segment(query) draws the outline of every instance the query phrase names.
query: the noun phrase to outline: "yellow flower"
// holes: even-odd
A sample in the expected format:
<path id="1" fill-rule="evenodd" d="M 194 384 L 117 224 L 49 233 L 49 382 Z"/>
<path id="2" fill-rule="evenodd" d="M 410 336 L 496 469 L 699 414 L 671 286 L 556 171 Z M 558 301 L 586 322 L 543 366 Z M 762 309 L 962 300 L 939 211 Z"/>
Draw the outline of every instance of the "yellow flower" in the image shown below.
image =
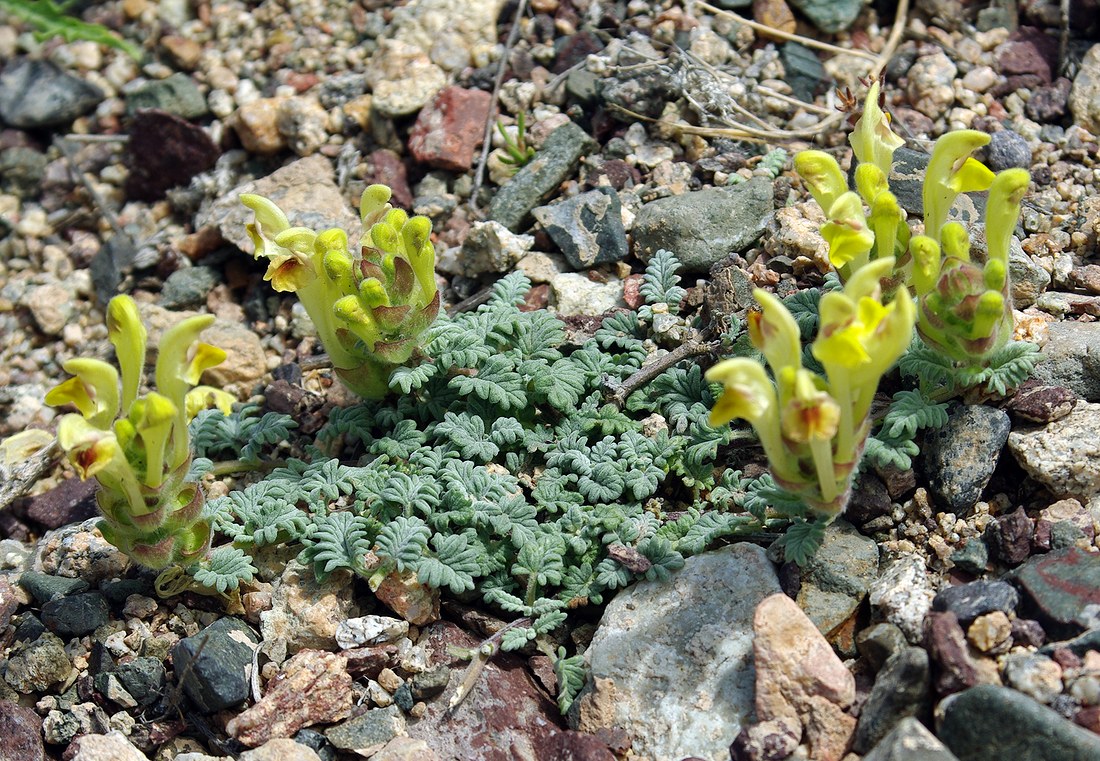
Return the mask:
<path id="1" fill-rule="evenodd" d="M 800 331 L 793 317 L 780 300 L 763 289 L 755 289 L 753 295 L 761 306 L 760 312 L 750 311 L 747 317 L 747 326 L 751 342 L 758 349 L 764 353 L 774 373 L 778 374 L 783 367 L 801 367 L 801 352 Z"/>
<path id="2" fill-rule="evenodd" d="M 841 414 L 839 404 L 826 392 L 818 388 L 814 375 L 807 370 L 801 368 L 794 376 L 792 393 L 781 414 L 781 425 L 783 433 L 790 440 L 799 443 L 831 440 L 837 432 Z"/>
<path id="3" fill-rule="evenodd" d="M 710 426 L 718 426 L 735 419 L 743 419 L 753 422 L 760 420 L 776 407 L 776 395 L 774 387 L 761 365 L 750 359 L 741 357 L 725 360 L 710 368 L 705 375 L 707 381 L 723 383 L 725 389 L 710 413 Z"/>
<path id="4" fill-rule="evenodd" d="M 821 234 L 829 245 L 829 258 L 834 267 L 841 268 L 853 261 L 860 263 L 870 252 L 874 244 L 874 237 L 868 226 L 860 196 L 854 192 L 848 191 L 841 195 L 827 211 L 829 221 L 822 225 Z"/>
<path id="5" fill-rule="evenodd" d="M 820 305 L 821 329 L 812 349 L 814 356 L 823 363 L 852 368 L 868 363 L 871 359 L 868 349 L 879 327 L 895 307 L 895 303 L 885 306 L 870 297 L 863 297 L 857 303 L 840 293 L 832 292 L 822 297 Z"/>
<path id="6" fill-rule="evenodd" d="M 887 176 L 891 170 L 893 153 L 895 149 L 904 145 L 904 140 L 890 130 L 890 117 L 879 107 L 880 84 L 876 81 L 869 87 L 862 114 L 849 138 L 854 153 L 859 163 L 870 163 L 875 165 Z"/>
<path id="7" fill-rule="evenodd" d="M 115 435 L 112 431 L 100 429 L 91 424 L 79 415 L 72 414 L 61 417 L 58 427 L 58 440 L 61 447 L 66 453 L 83 480 L 93 476 L 107 468 L 117 459 L 124 462 L 124 457 Z"/>

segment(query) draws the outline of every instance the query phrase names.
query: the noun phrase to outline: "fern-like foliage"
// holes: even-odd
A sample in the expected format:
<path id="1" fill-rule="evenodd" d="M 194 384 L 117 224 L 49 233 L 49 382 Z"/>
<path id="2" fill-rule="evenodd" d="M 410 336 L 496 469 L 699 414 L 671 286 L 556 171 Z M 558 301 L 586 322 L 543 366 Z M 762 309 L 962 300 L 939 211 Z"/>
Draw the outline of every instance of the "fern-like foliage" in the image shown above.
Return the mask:
<path id="1" fill-rule="evenodd" d="M 224 594 L 238 589 L 241 583 L 250 583 L 258 571 L 252 564 L 250 556 L 236 546 L 222 546 L 211 551 L 207 558 L 193 567 L 192 574 L 198 584 Z"/>
<path id="2" fill-rule="evenodd" d="M 668 305 L 669 311 L 674 313 L 679 310 L 680 303 L 686 294 L 686 290 L 679 285 L 680 277 L 676 274 L 681 265 L 672 253 L 660 248 L 653 256 L 647 266 L 639 291 L 649 305 L 664 303 Z"/>
<path id="3" fill-rule="evenodd" d="M 190 425 L 191 440 L 197 456 L 210 458 L 214 455 L 229 456 L 247 462 L 258 462 L 262 450 L 288 440 L 291 431 L 299 426 L 289 415 L 272 412 L 259 416 L 260 406 L 247 403 L 227 416 L 215 409 L 200 411 Z"/>

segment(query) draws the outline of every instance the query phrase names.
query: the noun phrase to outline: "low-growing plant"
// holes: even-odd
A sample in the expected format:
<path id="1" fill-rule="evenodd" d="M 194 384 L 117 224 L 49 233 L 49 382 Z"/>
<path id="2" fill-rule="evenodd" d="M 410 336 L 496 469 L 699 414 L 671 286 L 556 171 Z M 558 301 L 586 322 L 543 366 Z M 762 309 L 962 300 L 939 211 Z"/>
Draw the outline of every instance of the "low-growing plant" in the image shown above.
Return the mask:
<path id="1" fill-rule="evenodd" d="M 363 192 L 359 208 L 365 235 L 355 251 L 349 250 L 347 234 L 337 227 L 318 233 L 305 227 L 292 227 L 284 212 L 270 200 L 256 194 L 243 194 L 240 200 L 256 214 L 247 230 L 255 247 L 254 256 L 269 259 L 265 277 L 276 291 L 295 292 L 309 315 L 342 383 L 365 399 L 385 396 L 391 372 L 415 357 L 421 348 L 421 336 L 439 312 L 440 302 L 434 275 L 435 254 L 431 239 L 431 220 L 422 216 L 412 216 L 390 205 L 391 190 L 383 185 L 371 185 Z"/>
<path id="2" fill-rule="evenodd" d="M 118 295 L 107 306 L 108 336 L 116 351 L 119 369 L 99 359 L 79 358 L 66 361 L 62 367 L 73 376 L 47 393 L 46 403 L 56 406 L 72 404 L 79 411 L 61 416 L 56 431 L 60 447 L 82 478 L 94 477 L 101 484 L 96 496 L 103 518 L 98 527 L 105 538 L 137 562 L 151 569 L 193 565 L 205 556 L 212 540 L 211 522 L 203 515 L 204 497 L 202 489 L 189 477 L 191 458 L 188 419 L 211 400 L 228 410 L 229 396 L 212 387 L 197 386 L 202 372 L 222 362 L 226 353 L 197 339 L 215 318 L 209 315 L 189 317 L 165 332 L 158 347 L 155 376 L 157 390 L 139 396 L 146 353 L 147 334 L 132 298 Z"/>

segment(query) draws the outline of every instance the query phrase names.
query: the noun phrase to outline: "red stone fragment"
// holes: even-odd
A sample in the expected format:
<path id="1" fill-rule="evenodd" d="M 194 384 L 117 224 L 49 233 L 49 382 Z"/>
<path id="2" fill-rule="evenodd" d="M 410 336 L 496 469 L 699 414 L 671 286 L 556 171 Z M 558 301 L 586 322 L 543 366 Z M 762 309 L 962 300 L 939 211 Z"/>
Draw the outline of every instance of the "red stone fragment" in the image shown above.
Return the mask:
<path id="1" fill-rule="evenodd" d="M 417 160 L 431 166 L 452 171 L 465 172 L 472 167 L 475 151 L 482 142 L 486 122 L 488 118 L 491 101 L 490 93 L 480 90 L 470 90 L 453 86 L 442 89 L 431 102 L 423 108 L 411 130 L 408 145 L 411 152 Z"/>

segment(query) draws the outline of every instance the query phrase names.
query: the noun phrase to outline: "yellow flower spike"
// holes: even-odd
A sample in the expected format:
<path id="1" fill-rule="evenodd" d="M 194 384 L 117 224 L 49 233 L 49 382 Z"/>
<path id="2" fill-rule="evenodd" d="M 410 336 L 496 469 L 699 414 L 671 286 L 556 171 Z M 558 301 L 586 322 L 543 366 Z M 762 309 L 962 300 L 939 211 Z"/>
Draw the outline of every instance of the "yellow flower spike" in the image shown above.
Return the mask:
<path id="1" fill-rule="evenodd" d="M 987 261 L 998 260 L 1007 267 L 1011 240 L 1019 214 L 1021 202 L 1030 182 L 1030 175 L 1026 170 L 1017 168 L 1003 170 L 995 178 L 990 187 L 986 208 L 986 235 L 988 250 Z"/>
<path id="2" fill-rule="evenodd" d="M 748 330 L 752 344 L 764 354 L 774 373 L 778 374 L 785 367 L 801 367 L 801 348 L 800 331 L 793 317 L 781 301 L 771 294 L 761 289 L 754 289 L 753 295 L 761 307 L 761 312 L 750 311 L 747 317 Z"/>
<path id="3" fill-rule="evenodd" d="M 869 206 L 873 205 L 879 194 L 889 190 L 887 177 L 875 164 L 859 164 L 855 171 L 855 182 L 858 193 Z"/>
<path id="4" fill-rule="evenodd" d="M 58 425 L 58 442 L 83 480 L 92 477 L 118 461 L 128 468 L 114 433 L 94 426 L 79 415 L 70 414 L 62 417 Z"/>
<path id="5" fill-rule="evenodd" d="M 131 421 L 142 441 L 145 453 L 146 468 L 143 482 L 146 487 L 157 488 L 163 483 L 165 476 L 165 453 L 172 427 L 179 417 L 179 409 L 168 399 L 155 391 L 136 401 L 132 408 Z"/>
<path id="6" fill-rule="evenodd" d="M 114 347 L 121 372 L 122 389 L 120 403 L 121 410 L 124 414 L 136 398 L 144 369 L 147 341 L 147 332 L 134 300 L 126 295 L 118 295 L 110 300 L 107 310 L 107 320 L 108 338 Z"/>
<path id="7" fill-rule="evenodd" d="M 803 368 L 795 372 L 791 397 L 781 413 L 781 428 L 786 437 L 798 443 L 805 443 L 831 440 L 836 434 L 840 417 L 840 408 L 836 401 L 825 391 L 819 388 L 813 373 Z"/>
<path id="8" fill-rule="evenodd" d="M 869 221 L 869 225 L 874 234 L 876 258 L 890 257 L 894 256 L 899 243 L 899 232 L 905 230 L 905 213 L 898 203 L 895 195 L 888 190 L 884 190 L 875 197 Z"/>
<path id="9" fill-rule="evenodd" d="M 308 262 L 299 256 L 292 253 L 273 255 L 263 279 L 270 282 L 273 290 L 280 292 L 298 292 L 307 287 L 313 278 L 314 274 Z"/>
<path id="10" fill-rule="evenodd" d="M 370 238 L 376 248 L 388 254 L 399 252 L 401 245 L 400 235 L 397 229 L 383 221 L 375 224 L 370 228 Z"/>
<path id="11" fill-rule="evenodd" d="M 67 403 L 73 403 L 90 423 L 102 429 L 107 429 L 119 411 L 119 376 L 117 370 L 111 365 L 100 360 L 89 358 L 74 358 L 63 363 L 63 369 L 76 377 L 61 384 L 50 391 L 45 398 L 46 403 L 54 406 Z"/>
<path id="12" fill-rule="evenodd" d="M 853 262 L 852 270 L 858 270 L 865 261 L 874 244 L 874 237 L 869 229 L 860 196 L 854 192 L 848 191 L 840 196 L 827 212 L 829 219 L 821 228 L 821 234 L 829 245 L 829 260 L 837 270 Z"/>
<path id="13" fill-rule="evenodd" d="M 380 336 L 376 322 L 360 301 L 357 295 L 349 295 L 338 300 L 333 306 L 333 313 L 337 318 L 345 323 L 348 329 L 364 343 L 367 349 L 372 351 Z"/>
<path id="14" fill-rule="evenodd" d="M 360 203 L 360 214 L 364 229 L 368 230 L 384 216 L 392 208 L 389 204 L 392 194 L 391 189 L 386 185 L 376 184 L 367 187 L 361 196 Z"/>
<path id="15" fill-rule="evenodd" d="M 973 130 L 959 130 L 944 134 L 936 141 L 926 172 L 922 195 L 923 199 L 925 234 L 938 242 L 941 228 L 946 221 L 950 209 L 959 193 L 986 189 L 991 185 L 993 174 L 979 162 L 971 158 L 972 153 L 990 142 L 990 135 Z"/>
<path id="16" fill-rule="evenodd" d="M 997 259 L 991 259 L 985 263 L 983 270 L 983 281 L 986 288 L 998 292 L 1004 292 L 1008 279 L 1008 271 L 1005 263 Z"/>
<path id="17" fill-rule="evenodd" d="M 953 221 L 945 224 L 941 229 L 941 248 L 944 256 L 951 257 L 964 261 L 970 261 L 970 240 L 966 228 L 959 222 Z"/>
<path id="18" fill-rule="evenodd" d="M 338 253 L 348 257 L 348 238 L 346 232 L 339 228 L 330 228 L 320 233 L 315 236 L 314 246 L 317 253 L 323 257 L 331 253 Z"/>
<path id="19" fill-rule="evenodd" d="M 793 161 L 794 169 L 806 185 L 821 208 L 827 212 L 841 195 L 847 191 L 847 182 L 835 158 L 830 154 L 817 150 L 805 150 L 796 154 Z"/>
<path id="20" fill-rule="evenodd" d="M 782 471 L 789 470 L 779 424 L 778 402 L 775 388 L 764 369 L 758 362 L 743 357 L 739 357 L 718 362 L 705 373 L 706 380 L 723 384 L 724 389 L 711 411 L 709 421 L 711 426 L 716 427 L 736 419 L 746 419 L 754 428 L 767 456 L 773 467 Z"/>
<path id="21" fill-rule="evenodd" d="M 237 400 L 235 396 L 218 388 L 203 385 L 198 386 L 187 392 L 185 399 L 185 416 L 188 423 L 202 410 L 216 408 L 226 415 L 232 413 L 232 405 Z"/>
<path id="22" fill-rule="evenodd" d="M 25 461 L 53 444 L 55 437 L 47 431 L 40 429 L 29 429 L 0 440 L 0 463 L 10 467 Z"/>
<path id="23" fill-rule="evenodd" d="M 290 250 L 303 257 L 307 257 L 314 252 L 314 248 L 318 235 L 313 230 L 303 227 L 290 227 L 274 236 L 274 242 L 279 246 Z"/>
<path id="24" fill-rule="evenodd" d="M 822 295 L 819 304 L 819 315 L 820 325 L 817 337 L 811 347 L 812 354 L 827 368 L 831 366 L 853 368 L 871 361 L 864 344 L 865 332 L 857 318 L 857 307 L 850 297 L 840 292 L 833 291 Z"/>
<path id="25" fill-rule="evenodd" d="M 843 290 L 844 294 L 855 302 L 864 297 L 869 296 L 879 300 L 881 293 L 881 281 L 888 277 L 896 261 L 891 257 L 883 257 L 869 263 L 854 273 L 845 285 Z"/>
<path id="26" fill-rule="evenodd" d="M 422 293 L 422 303 L 426 304 L 431 301 L 437 290 L 435 280 L 435 251 L 430 239 L 432 226 L 431 220 L 423 216 L 416 216 L 409 219 L 401 230 L 401 234 L 407 258 L 414 271 Z"/>
<path id="27" fill-rule="evenodd" d="M 919 299 L 934 289 L 939 278 L 942 265 L 941 251 L 937 242 L 928 236 L 919 235 L 913 237 L 910 242 L 910 251 L 912 255 L 914 264 L 912 274 L 912 282 L 915 294 Z"/>
<path id="28" fill-rule="evenodd" d="M 995 330 L 1006 318 L 1006 314 L 1004 297 L 997 291 L 986 291 L 979 297 L 967 337 L 972 340 L 990 338 Z M 996 337 L 998 347 L 1007 340 L 1011 331 L 1011 313 L 1008 313 L 1008 328 Z"/>
<path id="29" fill-rule="evenodd" d="M 390 299 L 382 283 L 377 278 L 369 278 L 362 281 L 359 290 L 359 299 L 370 309 L 390 305 Z"/>
<path id="30" fill-rule="evenodd" d="M 191 385 L 197 385 L 206 370 L 218 366 L 228 357 L 225 351 L 217 347 L 203 343 L 198 343 L 195 347 L 189 363 L 183 376 L 187 383 Z"/>
<path id="31" fill-rule="evenodd" d="M 214 323 L 214 315 L 198 315 L 183 320 L 165 332 L 160 342 L 155 372 L 156 386 L 159 392 L 173 403 L 181 416 L 186 407 L 185 396 L 191 385 L 195 385 L 201 372 L 198 368 L 208 369 L 217 355 L 208 349 L 200 349 L 190 356 L 191 345 L 198 341 L 200 333 Z M 174 468 L 184 461 L 188 455 L 188 440 L 187 427 L 182 423 L 173 428 L 172 444 L 169 459 L 169 469 Z M 220 356 L 224 359 L 224 351 Z"/>
<path id="32" fill-rule="evenodd" d="M 259 228 L 258 232 L 273 239 L 277 235 L 290 227 L 289 220 L 279 207 L 268 198 L 255 194 L 241 194 L 239 199 L 245 206 L 253 210 L 255 214 L 255 223 Z"/>
<path id="33" fill-rule="evenodd" d="M 849 138 L 854 154 L 859 162 L 872 164 L 878 167 L 885 175 L 889 175 L 892 168 L 892 158 L 895 150 L 904 145 L 904 140 L 891 131 L 889 117 L 879 106 L 880 83 L 875 80 L 868 89 L 862 114 Z"/>

